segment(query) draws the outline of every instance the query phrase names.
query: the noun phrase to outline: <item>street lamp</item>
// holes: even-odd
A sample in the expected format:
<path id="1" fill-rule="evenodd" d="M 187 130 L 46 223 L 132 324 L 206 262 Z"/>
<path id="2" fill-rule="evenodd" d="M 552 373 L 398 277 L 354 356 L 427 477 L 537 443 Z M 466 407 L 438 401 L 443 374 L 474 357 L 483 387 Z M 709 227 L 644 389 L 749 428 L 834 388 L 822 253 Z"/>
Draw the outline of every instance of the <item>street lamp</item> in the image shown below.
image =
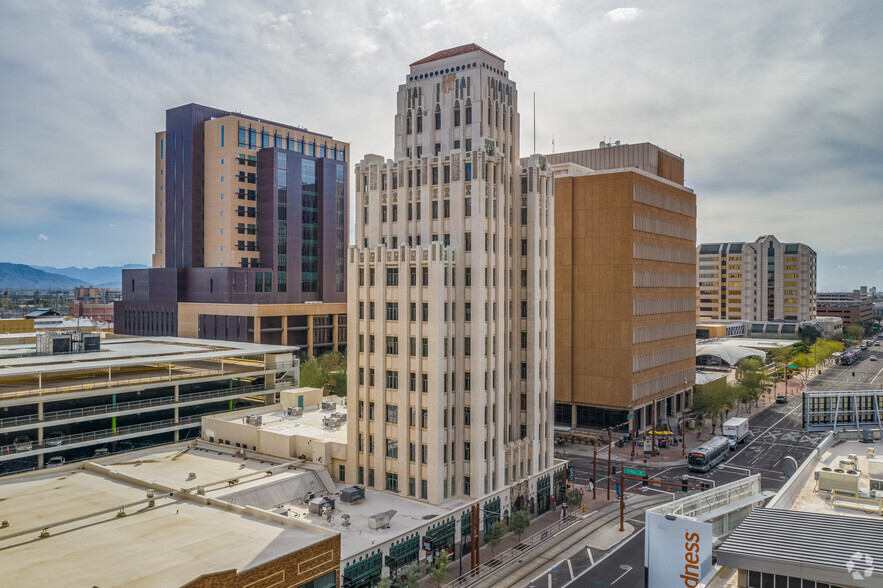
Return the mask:
<path id="1" fill-rule="evenodd" d="M 682 459 L 685 455 L 685 441 L 686 437 L 685 420 L 686 409 L 687 393 L 687 389 L 688 381 L 686 377 L 684 379 L 684 386 L 685 388 L 683 393 L 682 414 L 682 453 L 681 451 Z"/>

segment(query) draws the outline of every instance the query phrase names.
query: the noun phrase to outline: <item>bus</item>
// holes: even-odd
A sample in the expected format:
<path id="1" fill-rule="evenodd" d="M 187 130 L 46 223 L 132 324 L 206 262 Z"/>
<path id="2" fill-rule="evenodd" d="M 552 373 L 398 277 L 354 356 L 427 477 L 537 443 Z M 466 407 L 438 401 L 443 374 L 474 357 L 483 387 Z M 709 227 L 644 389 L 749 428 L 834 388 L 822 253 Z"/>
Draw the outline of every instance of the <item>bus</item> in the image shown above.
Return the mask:
<path id="1" fill-rule="evenodd" d="M 854 348 L 844 352 L 841 356 L 840 361 L 841 365 L 850 365 L 854 363 L 859 360 L 860 356 L 861 350 L 856 348 Z"/>
<path id="2" fill-rule="evenodd" d="M 726 437 L 716 436 L 690 452 L 688 459 L 689 467 L 690 471 L 706 472 L 726 458 L 729 451 L 729 441 Z"/>

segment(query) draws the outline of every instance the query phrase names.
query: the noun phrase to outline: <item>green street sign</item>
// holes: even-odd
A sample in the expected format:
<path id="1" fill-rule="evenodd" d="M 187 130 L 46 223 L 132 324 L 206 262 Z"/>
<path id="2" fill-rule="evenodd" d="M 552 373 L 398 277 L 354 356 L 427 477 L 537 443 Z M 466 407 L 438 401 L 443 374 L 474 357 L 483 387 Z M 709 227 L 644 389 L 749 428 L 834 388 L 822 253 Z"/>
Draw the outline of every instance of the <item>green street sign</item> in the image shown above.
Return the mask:
<path id="1" fill-rule="evenodd" d="M 798 366 L 794 365 L 788 365 L 787 368 L 792 369 L 799 369 Z"/>
<path id="2" fill-rule="evenodd" d="M 846 340 L 844 341 L 851 342 L 854 340 L 849 338 L 848 339 L 844 339 Z"/>
<path id="3" fill-rule="evenodd" d="M 633 419 L 634 415 L 633 414 L 629 414 L 627 417 L 628 421 L 629 420 Z"/>
<path id="4" fill-rule="evenodd" d="M 627 468 L 623 468 L 623 473 L 629 475 L 641 476 L 645 476 L 646 475 L 646 471 L 642 470 Z"/>

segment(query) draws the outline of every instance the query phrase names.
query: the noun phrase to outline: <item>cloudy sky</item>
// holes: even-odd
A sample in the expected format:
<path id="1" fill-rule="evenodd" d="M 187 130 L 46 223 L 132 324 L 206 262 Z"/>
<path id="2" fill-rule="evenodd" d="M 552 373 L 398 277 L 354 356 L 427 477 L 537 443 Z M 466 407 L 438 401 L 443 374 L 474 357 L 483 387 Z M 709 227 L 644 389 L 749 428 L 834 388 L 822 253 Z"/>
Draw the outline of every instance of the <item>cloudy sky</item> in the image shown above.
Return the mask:
<path id="1" fill-rule="evenodd" d="M 4 0 L 0 5 L 0 145 L 0 261 L 56 266 L 148 263 L 152 252 L 153 132 L 163 129 L 165 108 L 195 102 L 303 126 L 350 142 L 356 159 L 368 152 L 391 156 L 395 92 L 412 62 L 443 48 L 475 42 L 503 58 L 522 95 L 522 156 L 532 151 L 531 94 L 537 92 L 536 132 L 538 152 L 595 148 L 601 139 L 654 143 L 686 158 L 686 183 L 699 194 L 699 241 L 749 240 L 770 232 L 782 240 L 808 242 L 819 254 L 819 287 L 824 290 L 883 284 L 883 146 L 883 2 L 743 1 L 738 3 L 657 1 L 632 4 L 583 0 L 459 0 L 384 2 L 339 2 L 155 0 L 141 2 Z"/>

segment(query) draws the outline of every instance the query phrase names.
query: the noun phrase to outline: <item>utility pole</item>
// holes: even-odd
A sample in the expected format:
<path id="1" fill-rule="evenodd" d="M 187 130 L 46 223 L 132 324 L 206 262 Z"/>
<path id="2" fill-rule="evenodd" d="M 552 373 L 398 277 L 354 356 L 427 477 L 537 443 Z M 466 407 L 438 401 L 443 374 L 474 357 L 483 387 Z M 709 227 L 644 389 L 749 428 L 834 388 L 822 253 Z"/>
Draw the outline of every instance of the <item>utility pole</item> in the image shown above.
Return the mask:
<path id="1" fill-rule="evenodd" d="M 593 465 L 592 484 L 593 500 L 597 499 L 596 498 L 596 471 L 597 449 L 597 444 L 593 444 Z"/>
<path id="2" fill-rule="evenodd" d="M 624 474 L 622 470 L 620 473 L 620 527 L 619 531 L 624 533 L 624 495 L 625 491 L 624 484 Z"/>
<path id="3" fill-rule="evenodd" d="M 608 455 L 607 482 L 607 501 L 611 500 L 610 499 L 610 483 L 611 473 L 612 457 L 611 453 L 612 439 L 612 428 L 608 427 L 608 443 L 607 447 Z"/>
<path id="4" fill-rule="evenodd" d="M 656 406 L 656 398 L 652 402 L 652 420 L 653 418 L 651 433 L 651 456 L 656 456 L 656 426 L 657 421 Z"/>
<path id="5" fill-rule="evenodd" d="M 681 451 L 682 459 L 685 455 L 686 434 L 685 421 L 686 408 L 687 394 L 687 386 L 688 382 L 685 376 L 684 381 L 685 389 L 683 393 L 682 412 L 682 453 Z"/>

